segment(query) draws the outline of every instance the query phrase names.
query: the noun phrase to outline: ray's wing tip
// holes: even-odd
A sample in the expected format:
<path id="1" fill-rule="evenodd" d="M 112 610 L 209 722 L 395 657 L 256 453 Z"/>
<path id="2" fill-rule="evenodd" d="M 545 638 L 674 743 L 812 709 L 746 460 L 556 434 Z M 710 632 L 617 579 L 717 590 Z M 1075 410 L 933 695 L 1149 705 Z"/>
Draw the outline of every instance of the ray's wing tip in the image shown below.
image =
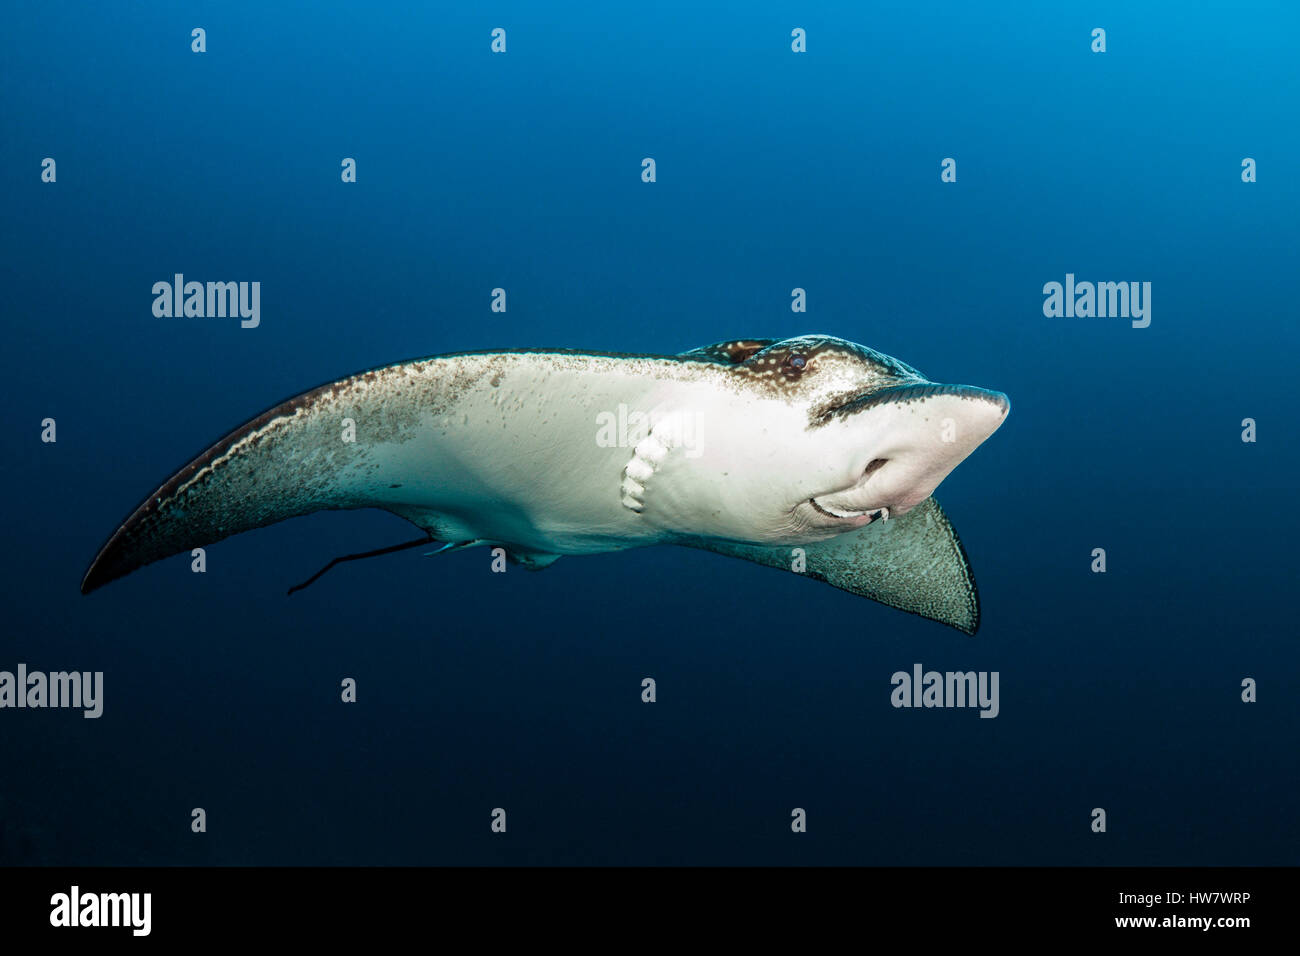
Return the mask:
<path id="1" fill-rule="evenodd" d="M 968 568 L 969 592 L 967 598 L 967 612 L 954 626 L 959 630 L 969 636 L 975 636 L 979 631 L 982 621 L 982 613 L 978 591 L 973 574 Z"/>
<path id="2" fill-rule="evenodd" d="M 130 566 L 123 567 L 120 558 L 120 550 L 118 546 L 120 528 L 99 550 L 86 570 L 80 585 L 80 594 L 87 595 L 124 576 L 135 568 Z"/>
<path id="3" fill-rule="evenodd" d="M 81 595 L 87 595 L 103 586 L 113 579 L 103 570 L 102 565 L 103 552 L 101 551 L 91 563 L 87 569 L 80 584 L 80 591 Z"/>
<path id="4" fill-rule="evenodd" d="M 977 601 L 967 608 L 967 613 L 928 613 L 921 611 L 910 612 L 956 630 L 968 636 L 975 636 L 979 631 L 981 624 L 981 615 Z"/>

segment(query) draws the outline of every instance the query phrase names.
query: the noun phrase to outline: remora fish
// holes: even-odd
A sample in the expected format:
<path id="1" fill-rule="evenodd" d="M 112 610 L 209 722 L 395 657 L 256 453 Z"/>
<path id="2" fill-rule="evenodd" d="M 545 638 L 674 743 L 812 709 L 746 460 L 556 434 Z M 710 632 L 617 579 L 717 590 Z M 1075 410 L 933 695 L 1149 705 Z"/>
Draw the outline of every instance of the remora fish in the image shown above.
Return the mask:
<path id="1" fill-rule="evenodd" d="M 973 634 L 980 623 L 976 588 L 963 548 L 931 493 L 947 474 L 1000 426 L 1010 407 L 1005 394 L 969 386 L 933 384 L 906 363 L 839 338 L 814 335 L 783 340 L 749 339 L 724 342 L 670 356 L 531 350 L 459 353 L 399 363 L 338 380 L 285 401 L 227 435 L 172 476 L 125 520 L 94 559 L 80 587 L 86 594 L 151 562 L 282 520 L 326 509 L 381 508 L 416 524 L 428 537 L 386 551 L 438 540 L 448 549 L 480 544 L 503 547 L 513 560 L 536 569 L 560 557 L 659 544 L 690 545 L 788 570 Z M 355 440 L 347 441 L 346 418 L 355 425 Z"/>

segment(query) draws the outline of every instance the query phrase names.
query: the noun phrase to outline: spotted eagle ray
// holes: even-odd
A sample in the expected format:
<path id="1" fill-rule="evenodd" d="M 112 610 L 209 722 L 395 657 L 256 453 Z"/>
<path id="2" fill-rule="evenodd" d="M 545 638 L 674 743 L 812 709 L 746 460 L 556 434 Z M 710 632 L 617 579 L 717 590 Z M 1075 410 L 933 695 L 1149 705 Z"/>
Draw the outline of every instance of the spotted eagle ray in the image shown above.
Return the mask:
<path id="1" fill-rule="evenodd" d="M 147 564 L 256 528 L 322 510 L 378 508 L 402 517 L 425 532 L 419 540 L 330 563 L 441 541 L 446 551 L 479 544 L 502 548 L 510 560 L 535 570 L 561 557 L 668 543 L 701 548 L 797 573 L 974 635 L 980 616 L 976 586 L 964 549 L 932 492 L 949 473 L 1000 426 L 1010 407 L 1005 394 L 971 386 L 936 384 L 896 359 L 839 338 L 812 334 L 796 338 L 731 340 L 669 356 L 531 349 L 457 353 L 394 364 L 341 379 L 287 399 L 229 434 L 179 470 L 132 512 L 97 554 L 80 587 L 86 594 Z"/>

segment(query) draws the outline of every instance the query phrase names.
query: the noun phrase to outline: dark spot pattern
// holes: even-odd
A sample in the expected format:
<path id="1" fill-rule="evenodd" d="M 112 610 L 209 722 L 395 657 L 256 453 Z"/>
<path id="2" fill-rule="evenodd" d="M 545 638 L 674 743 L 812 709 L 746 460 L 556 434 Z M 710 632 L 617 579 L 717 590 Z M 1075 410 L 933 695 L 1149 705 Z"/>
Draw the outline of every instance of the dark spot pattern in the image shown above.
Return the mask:
<path id="1" fill-rule="evenodd" d="M 728 366 L 742 364 L 760 350 L 778 341 L 774 339 L 741 339 L 717 343 L 683 352 L 678 357 L 686 360 L 709 361 Z"/>

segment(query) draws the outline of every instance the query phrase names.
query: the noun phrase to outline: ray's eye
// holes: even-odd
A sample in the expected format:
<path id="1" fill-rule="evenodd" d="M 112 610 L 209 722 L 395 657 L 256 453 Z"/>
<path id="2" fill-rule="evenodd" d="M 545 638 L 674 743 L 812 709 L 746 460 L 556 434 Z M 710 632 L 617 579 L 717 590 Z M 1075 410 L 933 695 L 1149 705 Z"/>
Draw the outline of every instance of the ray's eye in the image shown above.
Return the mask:
<path id="1" fill-rule="evenodd" d="M 789 356 L 786 361 L 786 366 L 793 371 L 800 372 L 805 369 L 807 362 L 805 356 L 795 353 Z"/>

